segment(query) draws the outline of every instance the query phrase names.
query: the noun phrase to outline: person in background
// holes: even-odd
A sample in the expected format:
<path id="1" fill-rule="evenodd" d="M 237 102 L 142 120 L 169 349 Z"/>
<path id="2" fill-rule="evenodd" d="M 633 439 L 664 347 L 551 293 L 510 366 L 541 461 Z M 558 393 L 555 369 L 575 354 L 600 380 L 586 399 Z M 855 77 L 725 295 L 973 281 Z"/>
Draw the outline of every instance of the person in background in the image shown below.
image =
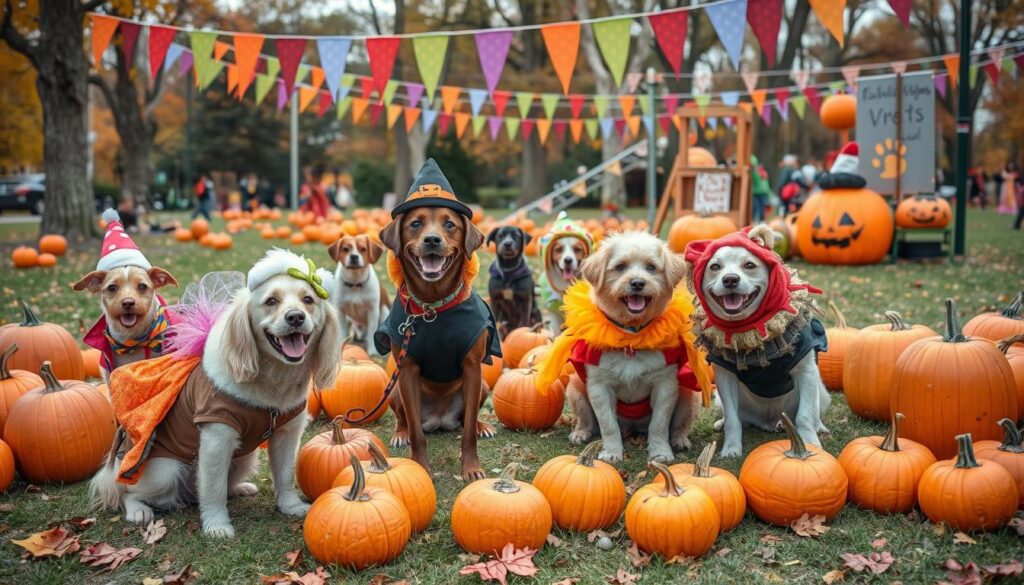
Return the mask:
<path id="1" fill-rule="evenodd" d="M 969 201 L 982 209 L 986 209 L 988 199 L 985 184 L 985 175 L 980 167 L 972 167 L 968 172 L 968 183 Z"/>
<path id="2" fill-rule="evenodd" d="M 258 179 L 255 173 L 249 173 L 243 177 L 239 184 L 242 197 L 242 204 L 243 208 L 251 210 L 256 208 L 259 203 L 258 193 L 259 183 Z"/>
<path id="3" fill-rule="evenodd" d="M 335 174 L 335 191 L 333 199 L 336 206 L 344 212 L 351 206 L 354 205 L 354 188 L 352 176 L 345 167 L 340 167 Z"/>
<path id="4" fill-rule="evenodd" d="M 1007 161 L 999 176 L 1000 176 L 1002 185 L 998 195 L 999 204 L 997 210 L 999 213 L 1010 214 L 1017 214 L 1019 206 L 1017 199 L 1017 190 L 1020 179 L 1020 174 L 1014 161 Z"/>
<path id="5" fill-rule="evenodd" d="M 323 176 L 324 170 L 322 165 L 316 165 L 306 169 L 305 178 L 305 182 L 302 187 L 299 194 L 299 209 L 303 211 L 308 211 L 313 213 L 317 217 L 325 218 L 330 208 L 330 203 L 326 193 L 321 182 Z"/>
<path id="6" fill-rule="evenodd" d="M 207 173 L 202 173 L 196 183 L 194 188 L 196 199 L 196 206 L 191 216 L 194 220 L 198 215 L 203 215 L 208 222 L 212 220 L 210 213 L 213 207 L 214 188 L 214 184 Z"/>
<path id="7" fill-rule="evenodd" d="M 751 154 L 752 178 L 753 218 L 754 223 L 764 222 L 766 218 L 766 207 L 770 201 L 773 195 L 769 184 L 767 172 L 756 156 Z"/>

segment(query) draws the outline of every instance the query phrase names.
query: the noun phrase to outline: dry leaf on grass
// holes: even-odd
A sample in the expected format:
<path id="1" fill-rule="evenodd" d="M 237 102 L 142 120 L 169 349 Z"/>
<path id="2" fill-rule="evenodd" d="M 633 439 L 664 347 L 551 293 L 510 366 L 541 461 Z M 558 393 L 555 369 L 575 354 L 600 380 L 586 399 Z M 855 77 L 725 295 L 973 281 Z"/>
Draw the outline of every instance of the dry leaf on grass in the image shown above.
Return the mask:
<path id="1" fill-rule="evenodd" d="M 840 570 L 833 570 L 824 574 L 822 577 L 823 582 L 827 585 L 832 585 L 836 583 L 843 582 L 845 579 L 845 572 Z"/>
<path id="2" fill-rule="evenodd" d="M 811 516 L 805 513 L 799 518 L 790 524 L 791 529 L 798 535 L 802 537 L 817 537 L 823 535 L 831 529 L 825 525 L 826 518 L 822 515 Z"/>
<path id="3" fill-rule="evenodd" d="M 539 551 L 528 548 L 517 549 L 510 543 L 504 547 L 499 557 L 487 561 L 465 566 L 460 569 L 460 574 L 465 575 L 477 574 L 483 581 L 496 580 L 502 585 L 507 585 L 506 577 L 510 573 L 522 576 L 532 576 L 537 573 L 538 569 L 533 562 L 533 558 Z"/>
<path id="4" fill-rule="evenodd" d="M 285 553 L 286 562 L 289 569 L 295 568 L 303 559 L 303 554 L 301 549 L 296 549 L 296 550 Z"/>
<path id="5" fill-rule="evenodd" d="M 982 567 L 983 573 L 994 576 L 1001 576 L 1020 577 L 1024 571 L 1024 563 L 1020 560 L 1014 559 L 1009 562 L 995 565 L 987 565 Z"/>
<path id="6" fill-rule="evenodd" d="M 629 573 L 620 567 L 614 575 L 605 576 L 605 581 L 612 585 L 630 585 L 638 582 L 640 578 L 640 575 Z"/>
<path id="7" fill-rule="evenodd" d="M 861 554 L 849 553 L 840 554 L 840 558 L 844 561 L 844 565 L 855 572 L 869 571 L 874 574 L 883 574 L 895 562 L 896 558 L 887 551 L 882 553 L 873 552 L 866 556 Z"/>
<path id="8" fill-rule="evenodd" d="M 158 519 L 150 522 L 142 532 L 145 543 L 150 545 L 154 544 L 163 538 L 166 534 L 168 529 L 163 519 Z"/>
<path id="9" fill-rule="evenodd" d="M 269 576 L 261 576 L 263 585 L 324 585 L 330 576 L 322 566 L 318 566 L 315 571 L 310 572 L 300 575 L 294 571 L 289 571 L 282 574 Z"/>
<path id="10" fill-rule="evenodd" d="M 876 549 L 880 549 L 886 546 L 889 541 L 885 538 L 877 538 L 871 542 L 872 548 Z"/>
<path id="11" fill-rule="evenodd" d="M 80 562 L 95 567 L 101 567 L 106 566 L 106 569 L 112 571 L 129 562 L 137 557 L 142 553 L 141 549 L 130 547 L 120 549 L 116 549 L 107 543 L 97 543 L 87 547 L 80 553 Z"/>
<path id="12" fill-rule="evenodd" d="M 0 504 L 0 512 L 6 513 L 14 510 L 14 504 L 10 503 L 2 503 L 4 504 Z"/>
<path id="13" fill-rule="evenodd" d="M 639 549 L 637 543 L 631 543 L 626 552 L 629 559 L 633 567 L 636 568 L 644 567 L 650 565 L 651 561 L 651 557 Z"/>
<path id="14" fill-rule="evenodd" d="M 393 580 L 389 575 L 381 573 L 374 576 L 366 585 L 409 585 L 409 582 L 405 579 L 397 580 Z"/>
<path id="15" fill-rule="evenodd" d="M 26 556 L 33 558 L 63 557 L 65 554 L 77 552 L 81 548 L 78 536 L 72 534 L 62 527 L 58 526 L 48 530 L 32 534 L 24 540 L 12 540 L 12 543 L 21 547 L 27 551 Z"/>
<path id="16" fill-rule="evenodd" d="M 457 555 L 457 559 L 462 563 L 467 564 L 473 564 L 479 562 L 483 555 L 471 553 L 461 553 Z"/>
<path id="17" fill-rule="evenodd" d="M 162 582 L 166 585 L 185 585 L 191 581 L 198 577 L 198 573 L 192 569 L 190 564 L 185 566 L 177 572 L 172 572 L 164 575 Z"/>
<path id="18" fill-rule="evenodd" d="M 974 545 L 978 542 L 967 534 L 963 532 L 958 531 L 953 534 L 953 543 L 956 544 Z"/>
<path id="19" fill-rule="evenodd" d="M 1024 536 L 1024 517 L 1019 516 L 1010 520 L 1008 524 L 1009 527 L 1014 528 L 1019 536 Z"/>
<path id="20" fill-rule="evenodd" d="M 549 533 L 546 539 L 547 544 L 557 548 L 562 546 L 563 542 L 561 538 Z"/>
<path id="21" fill-rule="evenodd" d="M 723 557 L 727 556 L 733 552 L 733 549 L 727 547 L 723 547 L 714 553 L 714 557 Z"/>
<path id="22" fill-rule="evenodd" d="M 581 579 L 577 577 L 568 577 L 555 582 L 550 585 L 574 585 L 580 581 Z"/>
<path id="23" fill-rule="evenodd" d="M 771 544 L 783 541 L 783 537 L 776 534 L 768 533 L 762 535 L 759 540 L 763 544 Z"/>
<path id="24" fill-rule="evenodd" d="M 82 531 L 96 523 L 96 518 L 92 517 L 87 518 L 79 516 L 64 521 L 59 524 L 68 524 L 77 531 Z"/>

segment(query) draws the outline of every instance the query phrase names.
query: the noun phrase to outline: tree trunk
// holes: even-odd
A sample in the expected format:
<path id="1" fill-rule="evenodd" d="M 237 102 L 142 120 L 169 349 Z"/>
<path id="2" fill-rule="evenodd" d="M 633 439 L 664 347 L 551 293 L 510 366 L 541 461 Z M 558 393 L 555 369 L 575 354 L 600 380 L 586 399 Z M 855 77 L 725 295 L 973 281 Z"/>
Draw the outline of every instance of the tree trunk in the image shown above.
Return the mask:
<path id="1" fill-rule="evenodd" d="M 118 50 L 118 76 L 114 91 L 116 106 L 115 124 L 121 141 L 120 156 L 123 168 L 122 175 L 121 197 L 141 205 L 149 205 L 149 189 L 151 181 L 150 150 L 151 150 L 152 124 L 143 111 L 129 63 L 124 62 L 122 53 Z M 141 75 L 141 71 L 136 72 Z"/>
<path id="2" fill-rule="evenodd" d="M 548 180 L 546 169 L 546 151 L 535 130 L 528 140 L 524 141 L 523 145 L 521 169 L 521 191 L 516 205 L 524 205 L 539 198 L 548 192 L 551 187 Z"/>

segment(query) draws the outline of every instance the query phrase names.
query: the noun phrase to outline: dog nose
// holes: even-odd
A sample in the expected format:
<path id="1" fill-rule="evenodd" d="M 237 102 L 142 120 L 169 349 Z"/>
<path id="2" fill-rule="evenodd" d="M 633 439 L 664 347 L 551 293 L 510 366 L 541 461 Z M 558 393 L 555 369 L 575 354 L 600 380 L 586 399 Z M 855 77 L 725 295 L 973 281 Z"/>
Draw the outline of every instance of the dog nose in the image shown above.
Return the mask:
<path id="1" fill-rule="evenodd" d="M 632 290 L 638 292 L 642 291 L 645 287 L 646 283 L 643 279 L 632 279 L 630 282 L 630 286 Z"/>
<path id="2" fill-rule="evenodd" d="M 125 309 L 129 309 L 133 307 L 136 303 L 135 299 L 130 298 L 126 298 L 121 301 L 121 306 Z"/>
<path id="3" fill-rule="evenodd" d="M 286 321 L 290 326 L 295 327 L 301 326 L 305 320 L 305 313 L 301 311 L 297 310 L 291 310 L 286 313 L 285 318 Z"/>
<path id="4" fill-rule="evenodd" d="M 740 281 L 740 277 L 736 274 L 729 273 L 723 276 L 722 281 L 723 285 L 727 288 L 735 288 L 739 285 Z"/>
<path id="5" fill-rule="evenodd" d="M 424 245 L 435 248 L 440 246 L 442 242 L 441 236 L 435 235 L 428 235 L 423 238 Z"/>

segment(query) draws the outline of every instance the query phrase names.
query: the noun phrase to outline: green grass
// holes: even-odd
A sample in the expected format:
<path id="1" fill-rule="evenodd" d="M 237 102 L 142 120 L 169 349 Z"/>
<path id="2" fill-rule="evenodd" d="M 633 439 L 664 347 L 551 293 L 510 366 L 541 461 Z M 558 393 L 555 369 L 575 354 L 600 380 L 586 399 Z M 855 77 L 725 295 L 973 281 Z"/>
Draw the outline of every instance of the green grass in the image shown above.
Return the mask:
<path id="1" fill-rule="evenodd" d="M 264 461 L 256 480 L 261 493 L 254 498 L 232 500 L 229 505 L 238 538 L 227 542 L 208 539 L 201 534 L 196 508 L 165 516 L 171 528 L 165 538 L 153 546 L 144 546 L 139 530 L 112 513 L 89 511 L 85 484 L 43 486 L 43 493 L 29 493 L 19 479 L 0 500 L 14 509 L 0 513 L 0 583 L 135 583 L 190 564 L 204 583 L 256 583 L 261 575 L 285 571 L 285 552 L 303 548 L 301 523 L 284 517 L 274 509 L 264 454 Z M 648 568 L 632 569 L 627 556 L 628 536 L 617 536 L 614 550 L 600 551 L 582 535 L 556 530 L 563 543 L 561 547 L 546 546 L 537 556 L 539 584 L 577 576 L 581 583 L 602 583 L 620 567 L 642 575 L 642 584 L 695 579 L 701 582 L 821 582 L 822 574 L 842 567 L 841 552 L 870 553 L 872 540 L 884 537 L 897 562 L 875 582 L 924 583 L 943 578 L 938 564 L 950 557 L 985 565 L 1023 557 L 1020 537 L 1010 529 L 976 536 L 976 545 L 955 545 L 951 534 L 914 516 L 885 517 L 847 506 L 831 524 L 831 530 L 819 539 L 802 539 L 789 530 L 767 526 L 749 515 L 738 528 L 722 536 L 705 559 L 681 566 L 654 561 Z M 1024 235 L 1009 229 L 1010 218 L 972 210 L 968 219 L 969 257 L 963 261 L 847 267 L 812 266 L 795 260 L 803 277 L 826 291 L 856 327 L 883 321 L 884 310 L 897 309 L 910 321 L 939 329 L 943 321 L 942 298 L 956 297 L 965 317 L 1004 304 L 1013 292 L 1024 287 Z M 72 293 L 68 285 L 94 266 L 97 243 L 71 250 L 53 270 L 13 271 L 6 260 L 15 245 L 33 240 L 37 225 L 0 225 L 0 254 L 4 259 L 0 290 L 0 324 L 18 318 L 16 296 L 29 300 L 44 319 L 60 323 L 75 333 L 91 324 L 98 313 L 89 295 Z M 450 532 L 449 511 L 460 488 L 458 434 L 430 435 L 429 440 L 434 477 L 439 497 L 437 513 L 428 531 L 414 536 L 400 558 L 392 565 L 359 573 L 330 568 L 331 573 L 353 583 L 365 583 L 378 574 L 419 583 L 473 583 L 475 578 L 459 577 L 460 552 Z M 82 541 L 144 548 L 141 557 L 111 574 L 88 568 L 73 558 L 23 563 L 10 539 L 23 537 L 64 519 L 94 515 L 98 522 L 82 533 Z M 235 247 L 223 253 L 176 243 L 163 236 L 142 236 L 137 239 L 153 263 L 169 269 L 184 284 L 211 270 L 246 270 L 268 245 L 252 232 L 235 236 Z M 547 434 L 514 433 L 501 427 L 497 437 L 480 442 L 480 459 L 491 475 L 513 460 L 525 465 L 524 479 L 530 479 L 541 464 L 555 455 L 579 451 L 567 443 L 568 426 L 559 426 Z M 861 420 L 849 411 L 842 396 L 837 396 L 824 421 L 833 433 L 822 440 L 826 449 L 835 455 L 853 437 L 884 432 L 881 424 Z M 627 443 L 627 458 L 621 466 L 633 482 L 645 466 L 645 451 Z M 696 451 L 716 436 L 711 429 L 714 412 L 703 413 L 692 437 Z M 745 433 L 745 451 L 775 436 L 752 430 Z M 395 424 L 390 413 L 371 428 L 386 440 Z M 303 247 L 318 262 L 329 262 L 321 245 Z M 738 473 L 739 461 L 716 460 L 715 464 Z M 310 426 L 306 438 L 327 428 L 322 420 Z M 307 556 L 299 572 L 313 569 L 316 563 Z M 488 404 L 483 418 L 497 423 Z M 867 577 L 850 573 L 847 581 L 864 581 Z M 774 560 L 765 561 L 765 549 L 774 549 Z M 180 294 L 180 289 L 166 291 L 170 301 Z M 765 535 L 778 536 L 778 542 L 762 542 Z M 476 286 L 486 289 L 485 277 Z"/>

